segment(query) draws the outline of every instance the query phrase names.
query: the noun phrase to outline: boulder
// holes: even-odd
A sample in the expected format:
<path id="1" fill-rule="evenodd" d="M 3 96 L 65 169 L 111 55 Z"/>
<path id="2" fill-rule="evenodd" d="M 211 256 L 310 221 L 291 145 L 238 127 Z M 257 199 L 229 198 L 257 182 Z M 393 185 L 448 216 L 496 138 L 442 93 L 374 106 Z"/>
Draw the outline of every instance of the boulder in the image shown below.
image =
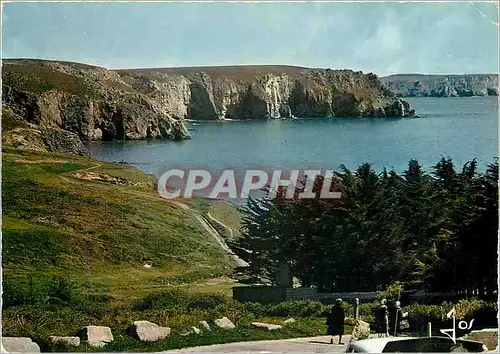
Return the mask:
<path id="1" fill-rule="evenodd" d="M 290 318 L 288 319 L 283 322 L 284 324 L 285 325 L 292 324 L 296 322 L 297 321 L 293 318 Z"/>
<path id="2" fill-rule="evenodd" d="M 224 318 L 216 319 L 214 322 L 214 324 L 218 327 L 222 329 L 234 329 L 235 327 L 235 325 L 226 317 L 222 317 Z"/>
<path id="3" fill-rule="evenodd" d="M 199 323 L 202 330 L 205 330 L 210 331 L 211 329 L 208 323 L 206 322 L 208 321 L 200 321 Z"/>
<path id="4" fill-rule="evenodd" d="M 109 327 L 102 326 L 98 326 L 90 325 L 91 326 L 86 326 L 82 328 L 79 332 L 78 336 L 83 340 L 88 342 L 90 346 L 101 348 L 107 343 L 111 342 L 114 340 L 113 336 Z"/>
<path id="5" fill-rule="evenodd" d="M 194 326 L 192 327 L 191 328 L 192 333 L 196 334 L 198 334 L 196 335 L 201 334 L 201 330 L 198 328 Z"/>
<path id="6" fill-rule="evenodd" d="M 356 320 L 355 326 L 354 327 L 352 331 L 352 339 L 355 340 L 367 339 L 370 335 L 370 326 L 368 323 L 361 320 Z"/>
<path id="7" fill-rule="evenodd" d="M 252 326 L 256 327 L 257 328 L 265 329 L 269 331 L 281 330 L 282 328 L 282 326 L 280 325 L 272 324 L 257 322 L 252 322 Z"/>
<path id="8" fill-rule="evenodd" d="M 132 335 L 143 341 L 156 341 L 164 339 L 170 335 L 171 329 L 168 327 L 161 327 L 154 323 L 147 321 L 135 321 L 132 326 L 130 330 Z"/>
<path id="9" fill-rule="evenodd" d="M 58 342 L 73 346 L 79 346 L 80 344 L 80 338 L 78 337 L 67 337 L 55 336 L 51 336 L 50 339 L 52 343 L 58 343 Z"/>
<path id="10" fill-rule="evenodd" d="M 2 345 L 5 352 L 18 352 L 37 353 L 41 352 L 39 347 L 37 343 L 33 342 L 31 338 L 23 337 L 2 337 Z"/>

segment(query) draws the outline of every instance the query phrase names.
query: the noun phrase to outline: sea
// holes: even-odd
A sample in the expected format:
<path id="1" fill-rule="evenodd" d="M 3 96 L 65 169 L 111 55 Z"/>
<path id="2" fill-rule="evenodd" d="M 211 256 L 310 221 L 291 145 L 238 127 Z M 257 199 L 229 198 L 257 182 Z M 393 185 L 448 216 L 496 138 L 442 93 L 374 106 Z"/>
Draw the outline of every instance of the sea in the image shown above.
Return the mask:
<path id="1" fill-rule="evenodd" d="M 307 169 L 338 170 L 341 165 L 353 170 L 364 163 L 370 163 L 376 171 L 393 169 L 399 173 L 406 169 L 410 159 L 416 159 L 427 172 L 443 157 L 452 159 L 458 171 L 463 164 L 477 158 L 481 173 L 498 155 L 498 97 L 420 98 L 405 98 L 417 112 L 418 118 L 315 118 L 284 120 L 266 120 L 260 119 L 240 121 L 188 122 L 192 139 L 181 141 L 160 140 L 93 142 L 90 146 L 92 156 L 98 160 L 127 163 L 145 172 L 160 176 L 169 169 L 204 169 L 216 174 L 226 169 L 232 169 L 240 172 L 248 169 L 281 170 L 303 170 Z"/>

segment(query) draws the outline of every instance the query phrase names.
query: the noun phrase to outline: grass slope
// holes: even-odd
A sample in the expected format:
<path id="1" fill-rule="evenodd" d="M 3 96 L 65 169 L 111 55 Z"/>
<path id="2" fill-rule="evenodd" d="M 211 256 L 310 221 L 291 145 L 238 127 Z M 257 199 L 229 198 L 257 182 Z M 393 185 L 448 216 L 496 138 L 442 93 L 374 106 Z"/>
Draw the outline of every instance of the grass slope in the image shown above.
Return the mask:
<path id="1" fill-rule="evenodd" d="M 88 283 L 99 284 L 115 301 L 125 301 L 142 296 L 151 290 L 229 274 L 231 270 L 230 261 L 196 220 L 191 217 L 188 212 L 161 199 L 156 194 L 154 177 L 145 174 L 132 167 L 95 161 L 91 159 L 62 154 L 36 153 L 4 148 L 2 171 L 2 230 L 4 279 L 25 281 L 28 276 L 41 277 L 49 275 L 62 276 L 80 285 L 83 291 L 87 291 Z M 114 183 L 85 179 L 96 176 L 114 179 Z M 151 264 L 153 268 L 144 268 L 145 263 Z"/>

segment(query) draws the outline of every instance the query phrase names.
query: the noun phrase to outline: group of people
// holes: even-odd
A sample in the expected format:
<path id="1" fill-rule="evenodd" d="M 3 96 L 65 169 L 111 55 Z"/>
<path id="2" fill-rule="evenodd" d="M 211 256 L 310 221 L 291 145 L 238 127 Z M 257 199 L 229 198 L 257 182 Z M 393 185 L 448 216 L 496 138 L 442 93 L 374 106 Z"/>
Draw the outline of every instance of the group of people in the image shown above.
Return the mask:
<path id="1" fill-rule="evenodd" d="M 392 307 L 387 307 L 387 300 L 383 299 L 375 314 L 375 324 L 377 332 L 381 336 L 389 336 L 390 332 L 396 336 L 401 333 L 401 321 L 408 315 L 403 312 L 400 301 L 396 301 Z M 342 299 L 338 298 L 331 310 L 326 322 L 327 328 L 327 335 L 332 336 L 330 342 L 332 345 L 334 336 L 339 336 L 338 344 L 342 344 L 342 337 L 344 333 L 345 311 L 342 305 Z"/>
<path id="2" fill-rule="evenodd" d="M 392 334 L 396 336 L 401 333 L 401 323 L 403 319 L 407 317 L 407 313 L 403 313 L 400 301 L 396 301 L 392 307 L 387 306 L 387 300 L 383 299 L 380 306 L 375 314 L 375 318 L 376 322 L 375 324 L 377 332 L 381 336 L 388 336 Z"/>

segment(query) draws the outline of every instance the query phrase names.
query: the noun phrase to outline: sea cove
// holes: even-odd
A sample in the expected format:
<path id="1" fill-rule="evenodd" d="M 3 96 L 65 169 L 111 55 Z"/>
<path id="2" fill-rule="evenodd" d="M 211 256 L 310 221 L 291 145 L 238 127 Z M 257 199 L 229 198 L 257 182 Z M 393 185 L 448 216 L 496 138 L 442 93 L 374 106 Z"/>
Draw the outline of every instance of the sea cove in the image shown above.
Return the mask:
<path id="1" fill-rule="evenodd" d="M 452 158 L 458 167 L 476 157 L 481 167 L 491 163 L 498 154 L 498 97 L 456 98 L 406 98 L 421 118 L 312 118 L 292 120 L 257 120 L 214 122 L 188 122 L 192 139 L 178 142 L 161 140 L 133 141 L 93 142 L 90 146 L 92 156 L 99 160 L 123 162 L 133 165 L 146 172 L 154 174 L 158 177 L 168 169 L 175 168 L 187 169 L 202 168 L 215 172 L 230 168 L 240 171 L 253 168 L 268 169 L 301 169 L 308 168 L 337 169 L 342 164 L 352 169 L 365 162 L 369 162 L 378 170 L 385 168 L 403 171 L 411 158 L 416 158 L 425 169 L 430 169 L 443 156 Z"/>

